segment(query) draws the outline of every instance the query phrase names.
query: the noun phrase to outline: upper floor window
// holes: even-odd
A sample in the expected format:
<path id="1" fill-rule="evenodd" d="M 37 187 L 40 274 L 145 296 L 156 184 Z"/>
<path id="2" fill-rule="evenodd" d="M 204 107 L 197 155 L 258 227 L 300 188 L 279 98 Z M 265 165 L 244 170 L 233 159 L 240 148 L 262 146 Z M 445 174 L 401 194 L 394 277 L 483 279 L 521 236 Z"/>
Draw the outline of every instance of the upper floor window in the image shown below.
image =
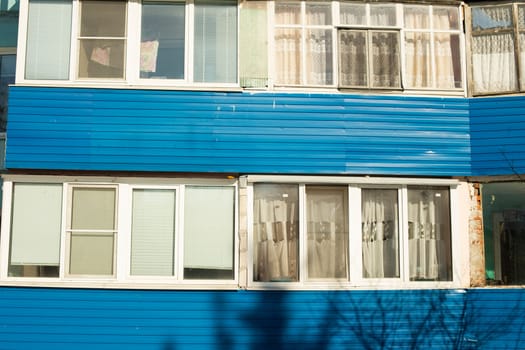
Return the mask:
<path id="1" fill-rule="evenodd" d="M 525 91 L 525 4 L 509 3 L 501 5 L 476 5 L 471 7 L 471 38 L 473 94 L 477 95 L 486 94 Z"/>
<path id="2" fill-rule="evenodd" d="M 182 83 L 237 83 L 237 2 L 228 0 L 220 1 L 197 0 L 188 2 L 174 0 L 158 2 L 145 0 L 141 2 L 117 0 L 106 1 L 90 0 L 52 0 L 44 2 L 37 0 L 29 0 L 25 70 L 25 80 L 83 80 L 124 81 L 162 84 L 167 81 Z"/>
<path id="3" fill-rule="evenodd" d="M 293 86 L 297 85 L 369 89 L 463 90 L 462 59 L 462 32 L 459 8 L 452 6 L 418 5 L 385 3 L 339 2 L 312 2 L 304 1 L 276 1 L 273 34 L 275 51 L 273 55 L 275 75 L 275 86 Z"/>

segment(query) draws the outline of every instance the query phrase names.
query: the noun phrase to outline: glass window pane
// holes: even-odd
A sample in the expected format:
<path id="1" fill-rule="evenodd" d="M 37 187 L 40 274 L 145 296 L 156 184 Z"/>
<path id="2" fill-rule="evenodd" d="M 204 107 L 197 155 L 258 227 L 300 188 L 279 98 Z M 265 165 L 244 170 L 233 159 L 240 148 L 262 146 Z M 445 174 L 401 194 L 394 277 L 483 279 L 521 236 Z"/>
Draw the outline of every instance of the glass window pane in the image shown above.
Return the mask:
<path id="1" fill-rule="evenodd" d="M 185 190 L 184 207 L 184 279 L 233 279 L 234 265 L 234 254 L 235 192 L 233 187 L 209 187 L 187 186 Z"/>
<path id="2" fill-rule="evenodd" d="M 275 44 L 276 60 L 275 64 L 276 68 L 276 84 L 301 84 L 301 58 L 300 54 L 301 50 L 301 33 L 300 29 L 275 29 Z"/>
<path id="3" fill-rule="evenodd" d="M 232 83 L 237 82 L 237 1 L 224 0 L 215 2 L 203 0 L 196 0 L 195 6 L 194 49 L 194 82 L 209 82 Z"/>
<path id="4" fill-rule="evenodd" d="M 331 14 L 331 2 L 313 4 L 306 2 L 306 25 L 329 25 L 332 23 Z"/>
<path id="5" fill-rule="evenodd" d="M 517 90 L 518 86 L 514 47 L 514 39 L 512 34 L 507 33 L 501 34 L 493 34 L 474 36 L 472 38 L 472 61 L 474 88 L 474 93 L 503 92 L 508 92 Z"/>
<path id="6" fill-rule="evenodd" d="M 185 50 L 185 3 L 154 2 L 156 3 L 143 2 L 142 9 L 141 44 L 140 61 L 140 78 L 147 78 L 184 79 Z"/>
<path id="7" fill-rule="evenodd" d="M 254 189 L 254 277 L 254 281 L 298 281 L 298 239 L 299 217 L 298 186 L 283 184 L 255 184 Z"/>
<path id="8" fill-rule="evenodd" d="M 472 18 L 472 28 L 475 32 L 477 30 L 492 29 L 511 29 L 513 21 L 512 9 L 512 5 L 505 5 L 503 6 L 473 7 L 471 16 Z"/>
<path id="9" fill-rule="evenodd" d="M 371 86 L 374 87 L 397 88 L 401 87 L 400 68 L 399 33 L 395 32 L 377 32 L 375 31 L 371 33 L 372 37 L 372 67 Z"/>
<path id="10" fill-rule="evenodd" d="M 368 82 L 367 33 L 366 31 L 343 30 L 339 32 L 339 51 L 340 56 L 339 61 L 339 66 L 340 72 L 339 77 L 340 85 L 346 87 L 368 87 Z"/>
<path id="11" fill-rule="evenodd" d="M 452 280 L 451 234 L 450 211 L 450 198 L 448 189 L 433 187 L 410 187 L 408 191 L 408 217 L 409 239 L 409 262 L 410 280 L 424 280 L 447 281 Z"/>
<path id="12" fill-rule="evenodd" d="M 308 279 L 344 279 L 348 278 L 348 205 L 347 203 L 348 195 L 346 186 L 336 187 L 315 187 L 314 186 L 306 188 L 306 202 L 307 210 L 306 214 L 307 226 L 307 240 L 308 274 Z"/>
<path id="13" fill-rule="evenodd" d="M 519 5 L 518 8 L 518 26 L 520 30 L 525 30 L 525 5 Z"/>
<path id="14" fill-rule="evenodd" d="M 437 33 L 434 36 L 436 80 L 436 87 L 442 89 L 460 88 L 462 85 L 461 69 L 460 62 L 460 41 L 459 34 Z"/>
<path id="15" fill-rule="evenodd" d="M 429 6 L 404 6 L 404 14 L 405 28 L 410 29 L 430 29 L 429 10 Z"/>
<path id="16" fill-rule="evenodd" d="M 346 25 L 367 25 L 366 8 L 366 4 L 352 3 L 348 3 L 340 2 L 340 20 L 341 24 Z"/>
<path id="17" fill-rule="evenodd" d="M 81 22 L 80 37 L 124 37 L 126 30 L 126 1 L 106 1 L 81 0 Z"/>
<path id="18" fill-rule="evenodd" d="M 71 234 L 69 273 L 75 275 L 113 275 L 114 234 L 81 233 L 83 234 Z"/>
<path id="19" fill-rule="evenodd" d="M 7 55 L 0 55 L 0 132 L 5 132 L 6 128 L 7 118 L 8 90 L 9 84 L 14 84 L 15 80 L 16 64 L 16 55 L 12 54 Z M 0 144 L 4 145 L 0 147 L 0 168 L 4 168 L 5 148 L 5 136 L 4 139 Z"/>
<path id="20" fill-rule="evenodd" d="M 525 285 L 525 279 L 525 225 L 525 182 L 501 182 L 485 184 L 482 187 L 483 221 L 486 275 L 491 285 Z"/>
<path id="21" fill-rule="evenodd" d="M 399 242 L 398 201 L 397 190 L 393 189 L 362 189 L 362 244 L 363 278 L 395 278 L 400 276 L 399 267 Z"/>
<path id="22" fill-rule="evenodd" d="M 62 184 L 36 184 L 14 183 L 13 188 L 13 194 L 11 232 L 10 260 L 9 275 L 20 277 L 57 277 L 60 255 L 60 246 L 62 211 Z"/>
<path id="23" fill-rule="evenodd" d="M 18 26 L 19 9 L 20 1 L 18 0 L 0 0 L 0 33 L 3 33 L 0 36 L 0 48 L 6 47 L 9 48 L 13 48 L 17 46 Z"/>
<path id="24" fill-rule="evenodd" d="M 116 188 L 87 188 L 77 187 L 73 189 L 71 227 L 73 230 L 78 229 L 87 230 L 85 229 L 96 230 L 114 230 L 116 226 L 115 214 Z"/>
<path id="25" fill-rule="evenodd" d="M 121 40 L 91 39 L 84 39 L 80 41 L 79 74 L 78 78 L 124 78 L 125 41 Z"/>
<path id="26" fill-rule="evenodd" d="M 175 201 L 176 195 L 174 190 L 151 190 L 137 189 L 133 190 L 132 209 L 131 254 L 131 275 L 140 275 L 170 276 L 174 274 L 174 250 L 175 228 Z"/>
<path id="27" fill-rule="evenodd" d="M 433 25 L 434 29 L 449 30 L 459 30 L 460 23 L 459 22 L 459 13 L 457 7 L 433 7 Z"/>
<path id="28" fill-rule="evenodd" d="M 306 81 L 307 85 L 329 85 L 333 83 L 333 59 L 332 36 L 332 31 L 329 29 L 313 29 L 309 30 L 306 30 L 306 68 L 307 72 Z"/>
<path id="29" fill-rule="evenodd" d="M 254 88 L 263 88 L 267 87 L 269 82 L 268 73 L 268 19 L 267 2 L 255 1 L 246 1 L 241 3 L 240 12 L 240 28 L 249 28 L 249 30 L 240 30 L 239 35 L 239 61 L 240 81 L 241 87 Z"/>
<path id="30" fill-rule="evenodd" d="M 38 0 L 29 2 L 25 72 L 25 79 L 69 79 L 69 74 L 70 51 L 71 33 L 71 17 L 72 5 L 71 1 Z"/>
<path id="31" fill-rule="evenodd" d="M 301 24 L 301 4 L 298 2 L 289 3 L 283 2 L 275 2 L 275 23 L 279 25 L 286 24 Z"/>
<path id="32" fill-rule="evenodd" d="M 397 21 L 396 6 L 387 4 L 370 4 L 370 18 L 372 26 L 397 26 Z"/>
<path id="33" fill-rule="evenodd" d="M 431 51 L 430 34 L 419 32 L 406 32 L 405 35 L 406 75 L 407 88 L 427 88 L 433 86 L 432 71 L 432 60 Z"/>
<path id="34" fill-rule="evenodd" d="M 103 1 L 83 0 L 81 3 L 81 24 L 79 48 L 79 57 L 78 78 L 123 78 L 124 74 L 126 43 L 125 39 L 126 33 L 126 2 L 122 1 Z"/>

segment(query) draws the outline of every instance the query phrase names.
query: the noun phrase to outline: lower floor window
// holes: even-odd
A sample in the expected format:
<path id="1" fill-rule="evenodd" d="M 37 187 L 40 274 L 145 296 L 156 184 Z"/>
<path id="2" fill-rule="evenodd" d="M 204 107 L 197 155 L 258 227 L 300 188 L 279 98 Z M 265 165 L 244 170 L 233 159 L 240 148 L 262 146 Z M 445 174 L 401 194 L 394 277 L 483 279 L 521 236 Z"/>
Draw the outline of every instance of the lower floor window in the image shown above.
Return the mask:
<path id="1" fill-rule="evenodd" d="M 483 220 L 485 253 L 486 277 L 489 284 L 520 285 L 525 284 L 525 257 L 524 253 L 525 247 L 525 182 L 500 182 L 483 184 L 481 188 L 482 192 Z"/>
<path id="2" fill-rule="evenodd" d="M 328 186 L 301 184 L 280 184 L 254 183 L 253 188 L 253 243 L 254 269 L 253 280 L 259 282 L 296 282 L 309 281 L 378 279 L 391 278 L 413 281 L 452 281 L 452 270 L 450 199 L 450 189 L 446 187 L 418 186 L 403 186 L 392 188 L 355 187 L 346 185 Z M 350 256 L 361 257 L 358 262 L 353 258 L 354 267 Z M 360 212 L 360 220 L 356 218 L 355 212 Z"/>
<path id="3" fill-rule="evenodd" d="M 188 280 L 234 280 L 236 187 L 232 184 L 153 186 L 122 183 L 117 184 L 33 183 L 5 181 L 8 188 L 7 195 L 11 196 L 11 212 L 8 277 L 64 277 L 73 278 L 100 277 L 121 280 L 147 278 L 163 278 L 167 281 Z"/>

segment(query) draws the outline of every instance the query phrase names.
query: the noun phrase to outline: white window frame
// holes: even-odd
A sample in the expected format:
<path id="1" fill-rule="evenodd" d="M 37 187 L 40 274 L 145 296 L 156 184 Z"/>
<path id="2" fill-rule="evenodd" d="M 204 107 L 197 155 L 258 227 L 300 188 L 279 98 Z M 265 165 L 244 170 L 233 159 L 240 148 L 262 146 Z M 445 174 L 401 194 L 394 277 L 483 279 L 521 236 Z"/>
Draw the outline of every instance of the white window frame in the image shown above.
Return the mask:
<path id="1" fill-rule="evenodd" d="M 332 1 L 332 25 L 315 26 L 313 27 L 326 28 L 332 28 L 333 68 L 333 84 L 327 85 L 305 85 L 304 80 L 304 63 L 301 79 L 301 84 L 297 85 L 289 84 L 276 84 L 275 39 L 275 28 L 301 28 L 303 32 L 308 27 L 305 23 L 305 0 L 283 0 L 283 2 L 297 3 L 301 4 L 302 25 L 280 25 L 275 23 L 275 3 L 281 0 L 272 0 L 268 9 L 269 22 L 269 52 L 268 56 L 269 64 L 269 74 L 275 90 L 286 90 L 302 88 L 308 89 L 312 88 L 332 90 L 336 88 L 344 90 L 398 91 L 402 93 L 446 94 L 466 96 L 467 75 L 466 70 L 465 34 L 463 28 L 463 16 L 462 5 L 448 6 L 441 4 L 423 4 L 425 5 L 395 3 L 384 1 L 385 4 L 394 4 L 396 9 L 396 18 L 397 24 L 393 26 L 379 26 L 371 25 L 370 9 L 371 3 L 366 3 L 366 25 L 349 25 L 341 23 L 340 12 L 340 5 L 344 0 Z M 452 7 L 457 8 L 459 25 L 458 29 L 443 30 L 430 28 L 426 30 L 431 36 L 431 51 L 434 52 L 434 33 L 450 33 L 459 35 L 461 79 L 462 86 L 460 88 L 440 89 L 436 88 L 435 69 L 435 60 L 432 60 L 432 71 L 433 87 L 424 88 L 412 87 L 408 88 L 406 82 L 406 72 L 405 33 L 420 30 L 407 30 L 404 24 L 404 9 L 411 6 L 422 6 L 426 7 L 432 20 L 433 9 L 441 7 Z M 401 86 L 397 88 L 387 87 L 360 87 L 340 86 L 339 79 L 339 48 L 338 33 L 339 29 L 367 30 L 367 35 L 371 31 L 399 32 L 399 63 Z M 304 62 L 304 50 L 301 50 L 301 62 Z M 304 47 L 304 35 L 302 35 L 302 47 Z M 364 4 L 356 1 L 349 1 L 358 4 Z M 370 61 L 367 66 L 371 66 Z M 381 3 L 372 3 L 376 5 Z"/>
<path id="2" fill-rule="evenodd" d="M 66 210 L 63 216 L 66 220 L 66 226 L 62 225 L 61 242 L 64 241 L 64 249 L 60 249 L 65 255 L 64 259 L 60 265 L 60 275 L 66 278 L 90 278 L 111 279 L 116 276 L 117 251 L 119 236 L 119 187 L 111 184 L 105 184 L 65 183 L 66 204 L 62 207 Z M 114 225 L 114 229 L 110 230 L 72 229 L 72 217 L 73 191 L 78 188 L 83 189 L 115 189 Z M 113 234 L 113 254 L 112 269 L 113 271 L 111 275 L 102 275 L 74 274 L 70 272 L 71 264 L 71 248 L 72 236 L 76 233 L 89 233 L 89 236 L 103 236 Z"/>
<path id="3" fill-rule="evenodd" d="M 0 235 L 0 285 L 27 285 L 69 287 L 104 288 L 197 289 L 207 288 L 222 289 L 238 289 L 239 260 L 238 219 L 238 185 L 236 179 L 176 179 L 160 178 L 156 179 L 136 178 L 79 177 L 81 178 L 50 176 L 4 175 L 4 190 L 2 202 L 3 217 L 10 218 L 14 183 L 55 184 L 62 184 L 62 223 L 61 227 L 59 277 L 8 277 L 10 246 L 10 236 L 11 224 L 10 220 L 5 220 L 2 225 Z M 186 186 L 213 187 L 229 187 L 233 189 L 234 198 L 232 243 L 234 252 L 232 264 L 233 274 L 232 279 L 223 280 L 217 279 L 183 279 L 184 235 L 184 202 L 182 197 Z M 117 229 L 114 234 L 114 267 L 113 275 L 73 275 L 68 273 L 69 265 L 70 235 L 68 231 L 71 208 L 71 194 L 73 188 L 116 188 L 116 208 L 115 215 Z M 134 189 L 176 190 L 175 221 L 174 276 L 140 276 L 131 274 L 131 242 L 132 194 Z"/>
<path id="4" fill-rule="evenodd" d="M 72 0 L 72 12 L 69 66 L 69 78 L 63 80 L 25 79 L 25 69 L 29 0 L 20 0 L 20 7 L 17 66 L 16 71 L 16 84 L 63 86 L 73 85 L 77 86 L 134 87 L 138 86 L 151 87 L 179 87 L 183 89 L 196 88 L 207 88 L 233 90 L 239 89 L 239 64 L 237 64 L 237 81 L 233 83 L 211 82 L 193 82 L 194 18 L 195 14 L 194 7 L 194 0 L 161 0 L 159 1 L 185 3 L 185 50 L 184 79 L 140 79 L 140 49 L 142 1 L 138 0 L 123 0 L 126 4 L 126 35 L 124 39 L 126 47 L 124 61 L 124 78 L 78 78 L 79 59 L 80 19 L 80 0 Z M 239 61 L 238 37 L 239 27 L 239 6 L 237 6 L 237 49 L 234 54 Z"/>
<path id="5" fill-rule="evenodd" d="M 497 3 L 473 3 L 468 9 L 468 15 L 469 45 L 473 47 L 473 40 L 475 36 L 482 36 L 486 34 L 502 34 L 509 33 L 513 36 L 514 50 L 514 58 L 516 70 L 517 88 L 514 90 L 506 91 L 496 90 L 484 92 L 478 92 L 474 91 L 474 83 L 475 79 L 474 74 L 474 68 L 472 60 L 472 51 L 470 54 L 469 61 L 470 65 L 469 70 L 472 81 L 469 82 L 471 92 L 471 96 L 476 96 L 499 95 L 521 93 L 525 91 L 525 63 L 523 66 L 520 58 L 522 47 L 525 52 L 525 43 L 520 39 L 520 34 L 525 34 L 525 28 L 520 29 L 518 17 L 519 15 L 519 7 L 525 7 L 525 2 L 515 1 L 502 1 Z M 501 7 L 504 6 L 510 6 L 512 13 L 512 25 L 510 29 L 498 29 L 494 28 L 475 31 L 473 29 L 472 8 L 477 7 L 484 8 Z"/>
<path id="6" fill-rule="evenodd" d="M 271 43 L 269 47 L 270 65 L 269 65 L 274 86 L 287 87 L 297 87 L 306 86 L 322 88 L 333 88 L 337 86 L 337 82 L 338 62 L 336 44 L 337 46 L 337 33 L 335 25 L 336 21 L 334 6 L 332 2 L 317 1 L 313 2 L 308 1 L 308 4 L 330 4 L 330 12 L 332 23 L 323 25 L 310 25 L 306 23 L 306 0 L 289 0 L 281 2 L 292 3 L 299 3 L 301 8 L 300 20 L 301 24 L 277 24 L 275 21 L 275 3 L 279 1 L 271 1 L 268 12 L 271 21 L 269 27 L 270 32 L 268 38 Z M 332 84 L 322 85 L 307 85 L 306 80 L 307 73 L 306 68 L 306 42 L 305 38 L 307 29 L 318 29 L 331 30 L 332 42 Z M 274 58 L 276 45 L 275 42 L 275 29 L 299 29 L 301 33 L 300 42 L 300 50 L 299 48 L 301 70 L 300 75 L 299 84 L 281 83 L 277 84 L 277 79 L 276 63 Z"/>
<path id="7" fill-rule="evenodd" d="M 460 288 L 469 286 L 469 272 L 468 207 L 468 187 L 466 183 L 451 179 L 386 178 L 311 176 L 248 175 L 240 182 L 247 181 L 247 207 L 248 235 L 247 239 L 248 249 L 248 287 L 255 289 L 326 289 L 369 288 L 387 289 L 396 288 Z M 254 187 L 256 183 L 296 184 L 299 188 L 299 211 L 300 215 L 299 240 L 299 282 L 264 282 L 254 281 L 254 240 L 253 223 Z M 318 281 L 306 279 L 307 275 L 305 223 L 305 189 L 307 185 L 341 185 L 348 186 L 348 205 L 349 235 L 348 244 L 349 278 L 345 280 L 338 279 Z M 450 281 L 411 281 L 409 275 L 408 252 L 408 213 L 407 190 L 408 186 L 438 186 L 449 189 L 450 201 L 449 205 L 450 213 L 452 275 Z M 397 189 L 398 193 L 399 241 L 399 254 L 400 278 L 364 278 L 362 274 L 361 199 L 361 189 L 376 188 Z"/>

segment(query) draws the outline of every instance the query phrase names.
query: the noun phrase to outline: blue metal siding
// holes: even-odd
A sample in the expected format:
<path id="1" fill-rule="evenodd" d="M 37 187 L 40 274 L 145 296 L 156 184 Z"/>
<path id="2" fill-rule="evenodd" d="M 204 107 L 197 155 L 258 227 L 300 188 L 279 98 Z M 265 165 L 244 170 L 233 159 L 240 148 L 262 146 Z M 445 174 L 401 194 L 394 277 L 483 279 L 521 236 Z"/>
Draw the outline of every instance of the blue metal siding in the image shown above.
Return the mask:
<path id="1" fill-rule="evenodd" d="M 174 91 L 63 88 L 11 87 L 10 96 L 6 166 L 12 169 L 135 171 L 261 173 L 300 174 L 363 174 L 441 176 L 470 175 L 470 152 L 468 100 L 460 98 L 417 97 L 332 94 L 225 93 Z"/>
<path id="2" fill-rule="evenodd" d="M 506 96 L 508 97 L 480 98 L 471 99 L 470 105 L 471 115 L 472 168 L 473 175 L 510 175 L 518 173 L 525 174 L 525 96 Z"/>
<path id="3" fill-rule="evenodd" d="M 72 289 L 14 288 L 2 287 L 0 293 L 0 349 L 7 349 L 227 349 L 385 349 L 429 348 L 434 349 L 495 349 L 524 348 L 525 306 L 525 289 L 366 291 L 187 291 L 95 290 Z"/>

